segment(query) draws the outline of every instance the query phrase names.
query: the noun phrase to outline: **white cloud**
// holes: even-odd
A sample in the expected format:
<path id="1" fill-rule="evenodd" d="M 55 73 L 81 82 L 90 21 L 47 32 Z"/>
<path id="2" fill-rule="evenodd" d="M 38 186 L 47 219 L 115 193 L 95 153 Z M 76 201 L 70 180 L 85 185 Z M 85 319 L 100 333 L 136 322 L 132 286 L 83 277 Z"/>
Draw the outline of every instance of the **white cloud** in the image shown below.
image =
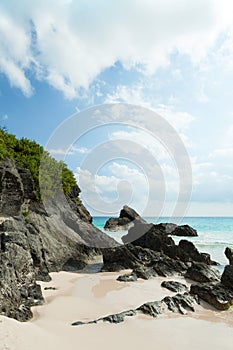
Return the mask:
<path id="1" fill-rule="evenodd" d="M 227 57 L 232 57 L 233 53 L 230 43 L 233 36 L 232 25 L 233 6 L 231 1 L 208 0 L 204 1 L 198 0 L 193 1 L 179 0 L 138 0 L 100 1 L 89 4 L 84 0 L 73 1 L 57 0 L 34 2 L 28 0 L 18 3 L 10 0 L 0 4 L 0 71 L 7 76 L 12 86 L 20 88 L 25 95 L 30 96 L 33 91 L 28 75 L 29 70 L 39 79 L 47 81 L 53 87 L 63 92 L 66 98 L 71 99 L 77 96 L 80 87 L 87 88 L 92 81 L 105 69 L 112 66 L 119 60 L 126 68 L 134 67 L 148 74 L 155 72 L 158 67 L 168 66 L 170 59 L 169 55 L 175 51 L 188 56 L 194 64 L 198 64 L 205 59 L 221 33 L 228 33 L 228 38 L 222 51 L 227 53 Z"/>

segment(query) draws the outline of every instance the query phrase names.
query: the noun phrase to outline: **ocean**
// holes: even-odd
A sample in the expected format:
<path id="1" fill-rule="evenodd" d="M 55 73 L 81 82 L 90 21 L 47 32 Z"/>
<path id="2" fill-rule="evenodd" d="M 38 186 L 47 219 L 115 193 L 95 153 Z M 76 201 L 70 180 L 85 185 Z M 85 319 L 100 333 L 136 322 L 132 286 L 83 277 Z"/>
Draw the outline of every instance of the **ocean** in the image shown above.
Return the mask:
<path id="1" fill-rule="evenodd" d="M 198 233 L 198 237 L 179 237 L 171 236 L 177 244 L 180 239 L 186 239 L 192 241 L 200 252 L 210 253 L 212 259 L 218 262 L 222 267 L 229 263 L 225 256 L 224 251 L 227 246 L 233 248 L 233 217 L 186 217 L 181 220 L 180 224 L 187 224 L 196 229 Z M 122 235 L 126 234 L 126 231 L 122 231 L 114 232 L 104 231 L 104 225 L 108 218 L 106 217 L 93 217 L 93 223 L 96 227 L 105 232 L 119 242 L 122 243 L 121 238 Z M 158 222 L 156 218 L 150 218 L 145 218 L 149 223 L 170 222 L 168 218 L 164 217 Z"/>

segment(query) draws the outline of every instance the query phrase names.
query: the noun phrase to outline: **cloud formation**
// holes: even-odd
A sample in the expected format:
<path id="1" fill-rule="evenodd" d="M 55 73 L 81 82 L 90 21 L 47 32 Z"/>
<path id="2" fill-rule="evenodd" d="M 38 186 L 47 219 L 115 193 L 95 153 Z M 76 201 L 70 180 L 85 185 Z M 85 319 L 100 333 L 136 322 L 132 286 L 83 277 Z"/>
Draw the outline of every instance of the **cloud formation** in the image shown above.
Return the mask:
<path id="1" fill-rule="evenodd" d="M 232 17 L 233 5 L 231 1 L 207 0 L 203 1 L 169 0 L 128 0 L 108 1 L 104 0 L 88 3 L 84 0 L 73 1 L 64 0 L 38 1 L 34 2 L 27 0 L 16 2 L 11 0 L 0 3 L 0 70 L 8 79 L 11 85 L 20 89 L 25 96 L 31 96 L 33 89 L 30 77 L 47 82 L 56 89 L 62 92 L 66 98 L 71 99 L 79 96 L 80 89 L 86 89 L 101 72 L 119 62 L 126 68 L 135 68 L 146 74 L 152 74 L 160 67 L 165 67 L 169 65 L 170 55 L 176 52 L 182 55 L 187 55 L 195 65 L 205 60 L 221 33 L 227 33 L 226 40 L 222 46 L 221 59 L 230 62 L 233 52 L 231 42 L 233 35 Z"/>

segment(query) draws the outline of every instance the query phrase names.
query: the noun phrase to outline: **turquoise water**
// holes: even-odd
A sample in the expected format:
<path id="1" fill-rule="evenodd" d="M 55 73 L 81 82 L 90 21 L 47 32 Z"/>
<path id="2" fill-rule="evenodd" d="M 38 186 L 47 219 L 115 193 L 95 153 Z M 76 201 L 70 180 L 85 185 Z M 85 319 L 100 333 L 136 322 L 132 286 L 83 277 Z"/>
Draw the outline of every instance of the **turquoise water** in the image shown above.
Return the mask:
<path id="1" fill-rule="evenodd" d="M 183 218 L 180 224 L 187 224 L 194 228 L 198 231 L 198 237 L 184 238 L 193 242 L 199 250 L 199 251 L 208 253 L 211 255 L 212 259 L 218 261 L 222 265 L 229 263 L 224 254 L 224 251 L 227 246 L 233 248 L 233 217 L 187 217 Z M 104 231 L 103 227 L 108 217 L 93 217 L 93 224 L 100 229 Z M 121 242 L 121 236 L 125 234 L 125 231 L 111 232 L 106 231 L 107 234 L 114 238 L 119 242 Z M 144 218 L 149 222 L 158 223 L 156 218 Z M 178 243 L 180 239 L 185 239 L 183 238 L 172 236 L 176 243 Z M 160 219 L 160 222 L 170 222 L 169 218 L 165 218 Z"/>

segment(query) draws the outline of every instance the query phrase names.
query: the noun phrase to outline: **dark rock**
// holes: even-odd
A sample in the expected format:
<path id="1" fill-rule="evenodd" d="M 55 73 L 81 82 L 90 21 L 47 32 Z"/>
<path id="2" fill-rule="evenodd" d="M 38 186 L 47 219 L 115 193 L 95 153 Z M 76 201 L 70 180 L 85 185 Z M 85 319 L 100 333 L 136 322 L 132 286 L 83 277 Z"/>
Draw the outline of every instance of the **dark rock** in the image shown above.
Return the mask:
<path id="1" fill-rule="evenodd" d="M 172 276 L 178 273 L 178 274 L 182 274 L 187 270 L 189 266 L 188 264 L 178 260 L 172 259 L 167 256 L 162 254 L 160 259 L 156 262 L 153 264 L 153 268 L 159 276 L 168 277 L 168 276 Z"/>
<path id="2" fill-rule="evenodd" d="M 10 159 L 5 159 L 0 164 L 0 314 L 22 321 L 26 321 L 32 317 L 31 306 L 41 304 L 43 300 L 40 286 L 36 284 L 36 280 L 50 281 L 49 271 L 58 271 L 64 268 L 83 267 L 87 260 L 100 254 L 100 249 L 88 247 L 92 244 L 111 246 L 117 245 L 115 241 L 89 223 L 84 221 L 75 209 L 67 203 L 72 200 L 68 198 L 65 204 L 58 200 L 56 210 L 52 215 L 46 212 L 42 203 L 36 202 L 32 178 L 29 170 L 18 167 Z"/>
<path id="3" fill-rule="evenodd" d="M 233 291 L 229 289 L 225 288 L 227 287 L 221 283 L 217 283 L 211 282 L 213 283 L 195 284 L 191 285 L 190 292 L 191 293 L 198 296 L 201 299 L 208 303 L 214 307 L 219 310 L 226 310 L 230 308 L 233 304 Z"/>
<path id="4" fill-rule="evenodd" d="M 199 252 L 192 242 L 185 240 L 180 240 L 178 247 L 172 238 L 167 235 L 166 230 L 166 224 L 153 225 L 135 221 L 134 226 L 128 230 L 128 234 L 122 237 L 124 243 L 132 242 L 133 245 L 140 246 L 144 248 L 148 248 L 155 251 L 163 253 L 173 259 L 180 260 L 184 262 L 190 262 L 192 261 L 203 262 L 207 264 L 217 264 L 211 260 L 209 254 L 201 253 Z"/>
<path id="5" fill-rule="evenodd" d="M 77 272 L 79 270 L 83 269 L 86 265 L 87 264 L 83 261 L 80 261 L 80 259 L 69 258 L 62 267 L 63 272 L 64 271 Z"/>
<path id="6" fill-rule="evenodd" d="M 204 263 L 208 265 L 217 265 L 217 263 L 211 260 L 210 255 L 205 253 L 200 253 L 193 243 L 189 241 L 185 240 L 181 240 L 178 245 L 179 250 L 178 251 L 178 255 L 182 261 L 191 261 L 200 262 Z"/>
<path id="7" fill-rule="evenodd" d="M 195 312 L 195 310 L 194 305 L 197 304 L 197 298 L 192 295 L 186 292 L 187 293 L 181 294 L 176 294 L 176 295 L 172 297 L 168 296 L 163 299 L 162 301 L 167 305 L 169 310 L 176 313 L 179 312 L 177 313 L 186 314 L 188 310 L 189 311 Z"/>
<path id="8" fill-rule="evenodd" d="M 129 317 L 137 315 L 135 310 L 129 310 L 120 313 L 107 316 L 99 319 L 98 321 L 104 320 L 103 321 L 103 322 L 116 323 L 120 323 L 124 321 L 125 317 Z"/>
<path id="9" fill-rule="evenodd" d="M 128 230 L 133 224 L 135 220 L 137 220 L 141 222 L 145 222 L 135 210 L 125 205 L 121 211 L 120 214 L 119 218 L 109 218 L 106 222 L 104 228 L 106 230 L 113 231 L 124 230 Z"/>
<path id="10" fill-rule="evenodd" d="M 103 250 L 103 261 L 104 265 L 101 271 L 119 271 L 123 269 L 135 269 L 144 265 L 149 265 L 152 261 L 156 261 L 160 258 L 160 254 L 157 253 L 149 249 L 144 249 L 141 247 L 139 247 L 129 244 L 126 246 L 122 246 Z"/>
<path id="11" fill-rule="evenodd" d="M 44 287 L 44 290 L 57 290 L 57 288 L 55 287 Z"/>
<path id="12" fill-rule="evenodd" d="M 179 282 L 175 281 L 164 281 L 161 283 L 161 287 L 165 288 L 173 292 L 184 292 L 188 291 L 188 287 L 185 285 Z"/>
<path id="13" fill-rule="evenodd" d="M 232 249 L 228 247 L 225 249 L 225 254 L 228 260 L 229 260 L 229 264 L 232 265 L 233 265 L 233 249 Z"/>
<path id="14" fill-rule="evenodd" d="M 221 281 L 223 285 L 232 290 L 233 290 L 233 265 L 227 265 L 227 267 L 226 265 L 223 273 L 221 277 Z"/>
<path id="15" fill-rule="evenodd" d="M 141 311 L 144 314 L 149 315 L 155 318 L 156 317 L 160 314 L 164 313 L 165 312 L 165 308 L 162 302 L 160 301 L 156 301 L 154 302 L 149 302 L 145 303 L 138 308 L 137 307 L 137 311 Z"/>
<path id="16" fill-rule="evenodd" d="M 137 280 L 137 275 L 134 273 L 130 273 L 132 274 L 128 274 L 120 275 L 117 279 L 118 281 L 123 282 L 133 282 Z"/>
<path id="17" fill-rule="evenodd" d="M 133 224 L 128 218 L 109 218 L 105 224 L 104 229 L 109 231 L 113 231 L 126 230 L 130 228 Z"/>
<path id="18" fill-rule="evenodd" d="M 192 263 L 192 265 L 187 271 L 185 275 L 185 277 L 197 282 L 203 283 L 208 282 L 215 282 L 220 281 L 220 275 L 219 271 L 210 266 L 206 265 L 202 263 Z"/>
<path id="19" fill-rule="evenodd" d="M 170 234 L 174 235 L 175 236 L 182 236 L 193 237 L 198 236 L 197 231 L 188 225 L 179 225 L 181 226 L 176 226 L 174 230 L 172 230 Z"/>
<path id="20" fill-rule="evenodd" d="M 159 275 L 157 273 L 153 268 L 149 267 L 150 268 L 142 266 L 138 268 L 133 271 L 135 275 L 136 275 L 138 279 L 139 278 L 146 280 L 150 279 L 151 277 L 155 277 Z"/>

